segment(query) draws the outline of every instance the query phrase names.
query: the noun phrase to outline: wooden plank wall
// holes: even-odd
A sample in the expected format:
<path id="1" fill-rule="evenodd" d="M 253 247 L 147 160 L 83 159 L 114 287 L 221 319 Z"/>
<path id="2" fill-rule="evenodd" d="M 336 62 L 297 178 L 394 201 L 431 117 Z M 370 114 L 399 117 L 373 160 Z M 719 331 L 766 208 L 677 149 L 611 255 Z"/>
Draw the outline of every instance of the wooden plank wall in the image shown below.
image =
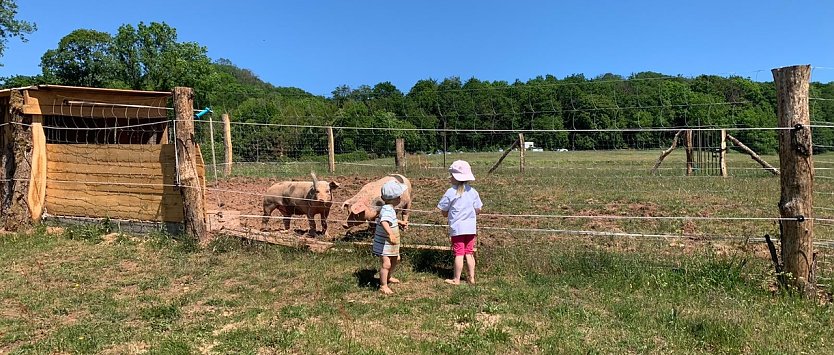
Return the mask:
<path id="1" fill-rule="evenodd" d="M 128 219 L 150 221 L 183 222 L 183 202 L 179 188 L 174 187 L 176 168 L 173 144 L 155 145 L 99 145 L 77 144 L 47 144 L 47 169 L 46 212 L 52 215 Z M 203 182 L 205 175 L 204 164 L 199 164 L 198 173 L 202 173 Z M 198 157 L 198 162 L 202 163 L 202 157 Z"/>

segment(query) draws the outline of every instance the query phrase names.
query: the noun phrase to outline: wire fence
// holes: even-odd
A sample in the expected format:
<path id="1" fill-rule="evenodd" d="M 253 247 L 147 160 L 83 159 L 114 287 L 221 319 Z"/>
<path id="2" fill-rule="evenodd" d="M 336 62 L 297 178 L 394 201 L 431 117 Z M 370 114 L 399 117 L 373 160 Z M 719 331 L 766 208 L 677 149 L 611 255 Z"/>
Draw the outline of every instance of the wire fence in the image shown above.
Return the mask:
<path id="1" fill-rule="evenodd" d="M 428 113 L 392 101 L 382 108 L 390 114 L 331 112 L 317 106 L 318 100 L 276 104 L 257 97 L 251 106 L 275 109 L 257 115 L 239 108 L 233 111 L 227 129 L 217 113 L 195 121 L 195 141 L 199 144 L 205 163 L 209 209 L 238 210 L 243 226 L 267 230 L 280 229 L 280 216 L 264 216 L 262 203 L 267 187 L 281 180 L 309 180 L 311 170 L 321 178 L 341 184 L 333 193 L 330 233 L 350 238 L 364 236 L 361 232 L 340 229 L 347 216 L 341 205 L 369 182 L 398 170 L 412 180 L 415 202 L 410 210 L 410 239 L 415 243 L 446 246 L 445 221 L 433 207 L 448 186 L 446 169 L 453 160 L 469 160 L 477 176 L 475 184 L 487 206 L 478 220 L 483 242 L 500 244 L 520 237 L 538 240 L 568 236 L 638 240 L 690 241 L 703 244 L 759 242 L 764 235 L 779 236 L 780 180 L 731 143 L 726 150 L 720 138 L 722 130 L 755 149 L 765 161 L 779 168 L 776 151 L 762 148 L 774 147 L 780 128 L 772 124 L 750 125 L 751 101 L 739 99 L 716 101 L 692 96 L 678 102 L 666 96 L 663 86 L 628 87 L 616 82 L 599 84 L 600 90 L 613 90 L 615 101 L 589 100 L 569 92 L 566 100 L 555 93 L 534 97 L 532 90 L 514 92 L 515 107 L 481 90 L 462 90 L 445 107 L 477 107 L 470 116 L 451 109 Z M 148 107 L 112 107 L 113 119 L 98 119 L 83 113 L 91 105 L 80 102 L 73 116 L 54 115 L 43 118 L 47 144 L 88 145 L 141 145 L 173 142 L 175 121 L 167 108 L 150 117 Z M 828 151 L 834 146 L 834 125 L 821 114 L 831 104 L 826 97 L 811 97 L 815 155 L 814 223 L 822 277 L 829 277 L 834 268 L 829 251 L 834 244 L 834 191 L 834 159 Z M 94 191 L 104 184 L 111 190 L 138 191 L 149 188 L 195 188 L 162 178 L 150 178 L 137 171 L 122 181 L 102 180 L 95 176 L 63 175 L 50 178 L 48 185 L 81 184 Z M 126 156 L 111 156 L 105 163 L 129 171 L 140 168 Z M 406 158 L 401 167 L 396 166 L 396 139 L 405 141 Z M 679 131 L 693 130 L 690 158 Z M 307 229 L 306 217 L 291 217 L 293 229 Z M 679 142 L 655 169 L 662 152 Z M 522 133 L 525 145 L 513 147 Z M 156 103 L 149 107 L 165 108 L 168 103 Z M 643 90 L 643 94 L 625 95 L 632 90 Z M 346 125 L 366 119 L 367 125 Z M 726 177 L 720 177 L 723 163 L 726 167 Z M 331 172 L 330 156 L 336 168 Z"/>

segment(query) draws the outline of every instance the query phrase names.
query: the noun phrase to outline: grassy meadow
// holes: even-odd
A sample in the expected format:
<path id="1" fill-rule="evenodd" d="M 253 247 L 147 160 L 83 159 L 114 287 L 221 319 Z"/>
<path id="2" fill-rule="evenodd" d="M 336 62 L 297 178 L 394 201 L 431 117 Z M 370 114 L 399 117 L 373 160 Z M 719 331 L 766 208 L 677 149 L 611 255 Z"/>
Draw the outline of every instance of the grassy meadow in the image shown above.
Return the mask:
<path id="1" fill-rule="evenodd" d="M 573 216 L 778 217 L 779 179 L 762 171 L 746 156 L 730 153 L 730 177 L 683 176 L 683 154 L 672 153 L 656 176 L 648 173 L 659 152 L 528 152 L 526 174 L 519 174 L 517 154 L 509 156 L 495 175 L 485 174 L 499 153 L 448 154 L 447 163 L 462 158 L 472 162 L 487 214 L 479 220 L 478 284 L 453 287 L 442 282 L 451 272 L 451 256 L 445 251 L 406 249 L 392 297 L 379 294 L 375 275 L 378 262 L 366 247 L 340 242 L 330 252 L 318 254 L 220 236 L 206 247 L 163 233 L 139 236 L 116 234 L 109 223 L 53 229 L 42 226 L 25 233 L 0 235 L 0 353 L 50 353 L 157 354 L 238 353 L 247 354 L 302 353 L 379 354 L 390 353 L 834 353 L 834 310 L 825 294 L 820 300 L 805 300 L 775 289 L 772 267 L 761 244 L 750 239 L 777 231 L 775 222 L 769 220 L 548 218 L 519 217 L 506 215 L 537 214 Z M 233 178 L 302 178 L 312 168 L 330 180 L 366 178 L 392 172 L 393 160 L 381 159 L 356 165 L 340 164 L 332 177 L 321 164 L 238 164 Z M 417 210 L 430 210 L 446 186 L 443 156 L 426 156 L 427 169 L 409 160 Z M 407 242 L 444 243 L 443 229 L 414 226 L 404 237 Z M 815 204 L 830 207 L 832 187 L 825 178 L 818 178 Z M 430 225 L 444 222 L 437 214 L 414 212 L 411 223 Z M 817 223 L 817 239 L 830 239 L 824 223 Z M 820 257 L 821 275 L 826 277 L 827 259 Z M 764 157 L 778 167 L 775 156 Z M 834 160 L 823 154 L 818 161 Z"/>

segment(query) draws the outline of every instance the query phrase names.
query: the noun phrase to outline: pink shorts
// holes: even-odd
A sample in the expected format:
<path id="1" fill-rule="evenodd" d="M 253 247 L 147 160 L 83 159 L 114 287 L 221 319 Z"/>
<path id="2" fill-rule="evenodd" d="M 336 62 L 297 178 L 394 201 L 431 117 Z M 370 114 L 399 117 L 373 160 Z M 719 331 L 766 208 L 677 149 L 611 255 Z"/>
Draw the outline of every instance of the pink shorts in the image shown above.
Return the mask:
<path id="1" fill-rule="evenodd" d="M 477 234 L 469 234 L 467 235 L 459 235 L 451 237 L 452 249 L 455 256 L 461 256 L 474 253 L 474 248 Z"/>

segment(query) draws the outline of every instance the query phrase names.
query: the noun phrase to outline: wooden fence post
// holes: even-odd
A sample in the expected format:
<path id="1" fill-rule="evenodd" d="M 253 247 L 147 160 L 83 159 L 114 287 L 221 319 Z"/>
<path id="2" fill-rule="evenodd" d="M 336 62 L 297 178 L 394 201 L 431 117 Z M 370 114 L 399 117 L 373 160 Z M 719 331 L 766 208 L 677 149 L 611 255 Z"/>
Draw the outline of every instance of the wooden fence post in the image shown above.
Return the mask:
<path id="1" fill-rule="evenodd" d="M 225 153 L 224 176 L 230 176 L 232 171 L 232 163 L 233 159 L 232 154 L 232 144 L 231 135 L 230 118 L 228 114 L 224 113 L 222 116 L 224 136 Z"/>
<path id="2" fill-rule="evenodd" d="M 523 174 L 525 169 L 525 143 L 523 133 L 519 133 L 518 135 L 519 137 L 518 141 L 519 141 L 519 147 L 520 156 L 519 154 L 520 160 L 520 164 L 519 168 L 521 173 Z"/>
<path id="3" fill-rule="evenodd" d="M 405 159 L 405 155 L 404 138 L 396 138 L 395 142 L 396 150 L 395 164 L 399 173 L 404 173 L 406 165 Z"/>
<path id="4" fill-rule="evenodd" d="M 813 215 L 813 190 L 814 168 L 812 156 L 812 138 L 810 125 L 809 100 L 810 64 L 773 69 L 772 72 L 777 92 L 777 105 L 778 127 L 785 128 L 778 131 L 780 166 L 781 197 L 778 205 L 781 217 L 790 219 L 780 222 L 781 238 L 781 253 L 783 268 L 788 275 L 788 282 L 809 297 L 815 296 L 815 257 L 813 245 L 814 220 Z"/>
<path id="5" fill-rule="evenodd" d="M 332 127 L 327 127 L 328 143 L 328 169 L 329 173 L 333 174 L 336 170 L 335 163 L 335 143 L 333 129 Z"/>
<path id="6" fill-rule="evenodd" d="M 23 107 L 25 103 L 24 94 L 16 90 L 11 90 L 6 122 L 10 123 L 7 128 L 6 145 L 3 149 L 3 154 L 5 177 L 8 181 L 4 182 L 3 217 L 3 227 L 9 231 L 18 231 L 31 226 L 30 208 L 28 202 L 31 172 L 32 168 L 31 161 L 29 157 L 33 150 L 33 139 L 32 131 L 23 112 Z"/>
<path id="7" fill-rule="evenodd" d="M 213 125 L 213 114 L 208 115 L 209 120 L 210 142 L 211 142 L 212 164 L 214 179 L 216 181 L 218 180 L 218 176 L 216 167 L 217 163 L 216 162 L 215 139 Z"/>
<path id="8" fill-rule="evenodd" d="M 727 177 L 727 130 L 722 128 L 721 133 L 721 145 L 719 146 L 718 159 L 718 171 L 721 175 L 721 177 Z"/>
<path id="9" fill-rule="evenodd" d="M 183 197 L 184 219 L 184 225 L 186 234 L 196 239 L 202 243 L 207 241 L 208 236 L 206 228 L 205 198 L 197 171 L 196 156 L 198 152 L 194 136 L 193 89 L 185 87 L 175 87 L 173 91 L 177 124 L 176 123 L 175 141 L 178 158 L 178 170 L 180 185 L 180 191 Z"/>
<path id="10" fill-rule="evenodd" d="M 686 175 L 689 176 L 693 175 L 694 160 L 693 141 L 693 133 L 691 129 L 687 129 L 686 132 L 685 141 L 686 163 Z"/>

